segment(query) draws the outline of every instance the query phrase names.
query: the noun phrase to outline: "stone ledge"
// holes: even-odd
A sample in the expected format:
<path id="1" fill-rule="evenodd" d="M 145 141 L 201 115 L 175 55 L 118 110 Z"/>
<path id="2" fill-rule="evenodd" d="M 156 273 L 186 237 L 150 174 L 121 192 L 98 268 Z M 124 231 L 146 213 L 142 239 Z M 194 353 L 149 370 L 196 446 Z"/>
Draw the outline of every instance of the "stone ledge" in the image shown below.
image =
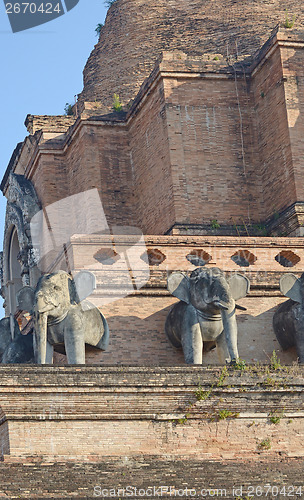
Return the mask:
<path id="1" fill-rule="evenodd" d="M 85 460 L 95 460 L 107 454 L 132 456 L 137 454 L 178 456 L 182 455 L 204 459 L 237 459 L 248 456 L 256 460 L 260 457 L 259 443 L 266 439 L 272 442 L 270 454 L 273 458 L 280 456 L 303 457 L 304 390 L 304 367 L 293 366 L 273 371 L 260 365 L 249 372 L 229 369 L 227 373 L 225 367 L 207 368 L 183 366 L 179 367 L 102 367 L 0 366 L 0 405 L 1 409 L 0 442 L 3 455 L 14 457 L 42 456 L 52 457 L 56 460 L 79 457 Z M 270 420 L 272 415 L 279 418 L 277 425 Z"/>
<path id="2" fill-rule="evenodd" d="M 41 388 L 52 387 L 97 387 L 118 385 L 122 387 L 138 386 L 157 387 L 195 387 L 199 379 L 206 385 L 212 385 L 220 375 L 224 367 L 206 367 L 185 365 L 181 366 L 93 366 L 77 365 L 61 366 L 43 365 L 0 365 L 0 395 L 5 387 L 21 387 L 25 390 L 30 387 L 37 387 Z M 228 367 L 228 374 L 224 386 L 233 384 L 241 386 L 247 385 L 252 387 L 264 380 L 264 375 L 262 371 L 267 369 L 267 364 L 249 368 L 251 373 L 245 370 L 236 370 Z M 298 385 L 304 387 L 304 366 L 296 365 L 270 371 L 271 375 L 276 381 L 284 379 L 284 383 L 291 386 Z M 182 374 L 182 381 L 176 378 Z M 40 380 L 44 377 L 43 382 Z"/>

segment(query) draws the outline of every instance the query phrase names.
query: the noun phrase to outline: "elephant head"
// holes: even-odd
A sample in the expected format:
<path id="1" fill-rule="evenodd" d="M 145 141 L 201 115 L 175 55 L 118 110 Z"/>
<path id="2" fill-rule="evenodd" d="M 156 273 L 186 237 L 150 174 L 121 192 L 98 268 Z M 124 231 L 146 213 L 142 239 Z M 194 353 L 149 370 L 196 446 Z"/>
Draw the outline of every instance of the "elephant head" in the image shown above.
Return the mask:
<path id="1" fill-rule="evenodd" d="M 245 297 L 249 291 L 250 285 L 249 279 L 238 273 L 233 274 L 230 278 L 226 279 L 222 271 L 218 268 L 211 268 L 207 269 L 201 267 L 194 270 L 189 277 L 181 272 L 176 272 L 170 275 L 168 279 L 168 289 L 170 293 L 184 302 L 193 306 L 197 311 L 211 315 L 215 315 L 222 311 L 231 311 L 235 306 L 235 301 Z"/>
<path id="2" fill-rule="evenodd" d="M 194 270 L 189 277 L 181 272 L 175 272 L 169 276 L 167 286 L 170 293 L 182 301 L 174 306 L 167 318 L 165 329 L 170 341 L 177 347 L 182 345 L 187 363 L 201 363 L 202 351 L 201 341 L 214 341 L 221 351 L 220 358 L 228 360 L 227 355 L 223 352 L 228 350 L 231 361 L 238 359 L 237 340 L 237 328 L 235 315 L 236 301 L 246 296 L 250 287 L 250 282 L 245 276 L 236 273 L 226 280 L 223 272 L 217 268 L 205 268 L 201 267 Z M 180 306 L 182 302 L 185 306 Z M 225 337 L 223 341 L 223 331 Z"/>
<path id="3" fill-rule="evenodd" d="M 69 274 L 64 271 L 60 271 L 42 276 L 38 282 L 36 289 L 27 286 L 20 290 L 17 295 L 18 308 L 22 310 L 28 311 L 34 315 L 35 323 L 35 344 L 37 355 L 37 362 L 44 365 L 46 358 L 48 334 L 48 327 L 61 323 L 67 316 L 72 306 L 78 304 L 84 299 L 92 293 L 96 286 L 95 276 L 91 273 L 87 271 L 80 272 L 73 278 Z M 63 342 L 61 337 L 57 343 Z M 54 344 L 57 342 L 55 338 Z"/>

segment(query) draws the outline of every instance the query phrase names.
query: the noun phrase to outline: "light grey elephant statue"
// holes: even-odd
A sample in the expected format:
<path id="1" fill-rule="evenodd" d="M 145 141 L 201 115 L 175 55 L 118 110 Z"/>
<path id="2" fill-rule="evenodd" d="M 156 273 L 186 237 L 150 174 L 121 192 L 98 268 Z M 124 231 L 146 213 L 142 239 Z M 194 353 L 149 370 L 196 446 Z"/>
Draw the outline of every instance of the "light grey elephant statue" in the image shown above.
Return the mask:
<path id="1" fill-rule="evenodd" d="M 67 272 L 59 271 L 52 274 L 47 274 L 41 277 L 35 290 L 30 287 L 25 287 L 18 292 L 17 299 L 19 309 L 31 312 L 35 319 L 35 347 L 36 363 L 41 364 L 52 363 L 54 349 L 59 352 L 66 352 L 68 364 L 85 364 L 85 343 L 106 351 L 109 341 L 109 331 L 106 319 L 94 305 L 84 299 L 90 295 L 96 286 L 94 274 L 86 271 L 80 272 L 73 278 Z"/>
<path id="2" fill-rule="evenodd" d="M 0 362 L 3 364 L 29 364 L 34 363 L 33 338 L 32 334 L 24 335 L 21 334 L 17 321 L 13 319 L 14 338 L 12 338 L 11 329 L 11 319 L 7 317 L 0 320 Z"/>
<path id="3" fill-rule="evenodd" d="M 219 358 L 222 363 L 234 362 L 239 357 L 237 343 L 237 326 L 235 314 L 235 301 L 246 296 L 250 287 L 250 282 L 246 277 L 238 273 L 234 274 L 227 280 L 221 270 L 217 268 L 205 268 L 201 267 L 194 270 L 189 277 L 181 272 L 174 272 L 169 276 L 167 286 L 171 294 L 180 299 L 179 303 L 175 304 L 168 314 L 165 326 L 166 335 L 174 346 L 183 348 L 185 363 L 190 364 L 202 364 L 203 348 L 203 343 L 215 342 Z M 240 309 L 245 309 L 239 306 Z"/>
<path id="4" fill-rule="evenodd" d="M 273 318 L 273 327 L 277 338 L 283 350 L 290 348 L 295 346 L 300 363 L 304 363 L 304 272 L 299 279 L 293 273 L 289 273 L 282 276 L 280 280 L 280 289 L 283 295 L 291 299 L 281 304 L 276 311 Z"/>

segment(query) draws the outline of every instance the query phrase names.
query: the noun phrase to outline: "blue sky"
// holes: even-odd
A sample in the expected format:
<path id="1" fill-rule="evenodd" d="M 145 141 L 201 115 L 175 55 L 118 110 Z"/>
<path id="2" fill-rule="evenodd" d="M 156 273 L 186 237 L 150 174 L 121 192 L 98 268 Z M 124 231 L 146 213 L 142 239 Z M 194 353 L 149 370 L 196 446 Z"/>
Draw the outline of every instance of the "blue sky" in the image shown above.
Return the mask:
<path id="1" fill-rule="evenodd" d="M 24 121 L 27 114 L 42 115 L 46 114 L 55 115 L 64 113 L 65 102 L 73 103 L 75 95 L 81 91 L 83 86 L 82 73 L 85 64 L 97 40 L 95 30 L 97 23 L 103 23 L 106 15 L 106 9 L 102 0 L 80 0 L 74 9 L 59 18 L 35 28 L 21 32 L 13 34 L 5 10 L 4 3 L 0 0 L 0 42 L 1 46 L 0 55 L 1 78 L 0 89 L 1 105 L 0 122 L 1 126 L 0 143 L 0 177 L 2 178 L 13 151 L 17 143 L 23 141 L 27 134 Z M 5 199 L 0 192 L 0 251 L 2 247 L 2 242 L 5 213 Z M 0 301 L 0 319 L 3 315 L 2 301 Z"/>

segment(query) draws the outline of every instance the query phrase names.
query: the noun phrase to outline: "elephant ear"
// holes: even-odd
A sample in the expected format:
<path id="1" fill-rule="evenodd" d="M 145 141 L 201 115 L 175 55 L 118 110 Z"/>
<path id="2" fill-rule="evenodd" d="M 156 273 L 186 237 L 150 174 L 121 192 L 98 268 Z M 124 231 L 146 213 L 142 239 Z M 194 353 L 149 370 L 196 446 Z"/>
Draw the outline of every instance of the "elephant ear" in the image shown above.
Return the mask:
<path id="1" fill-rule="evenodd" d="M 235 273 L 227 280 L 228 282 L 232 297 L 236 301 L 240 299 L 245 297 L 248 293 L 250 289 L 250 282 L 248 278 L 238 273 Z"/>
<path id="2" fill-rule="evenodd" d="M 73 286 L 71 292 L 71 286 L 70 288 L 71 302 L 75 301 L 76 303 L 80 302 L 90 296 L 96 288 L 96 278 L 94 274 L 88 271 L 82 271 L 78 273 L 73 277 Z"/>
<path id="3" fill-rule="evenodd" d="M 301 285 L 300 281 L 294 274 L 290 273 L 283 275 L 280 280 L 280 290 L 282 294 L 296 302 L 300 303 L 302 302 Z"/>
<path id="4" fill-rule="evenodd" d="M 28 312 L 31 314 L 33 313 L 35 296 L 35 292 L 33 288 L 29 286 L 26 286 L 17 292 L 16 296 L 17 308 L 20 310 Z"/>
<path id="5" fill-rule="evenodd" d="M 188 304 L 190 303 L 189 288 L 189 278 L 181 272 L 174 272 L 168 277 L 167 284 L 167 288 L 170 293 L 174 296 L 178 298 L 182 301 Z"/>

